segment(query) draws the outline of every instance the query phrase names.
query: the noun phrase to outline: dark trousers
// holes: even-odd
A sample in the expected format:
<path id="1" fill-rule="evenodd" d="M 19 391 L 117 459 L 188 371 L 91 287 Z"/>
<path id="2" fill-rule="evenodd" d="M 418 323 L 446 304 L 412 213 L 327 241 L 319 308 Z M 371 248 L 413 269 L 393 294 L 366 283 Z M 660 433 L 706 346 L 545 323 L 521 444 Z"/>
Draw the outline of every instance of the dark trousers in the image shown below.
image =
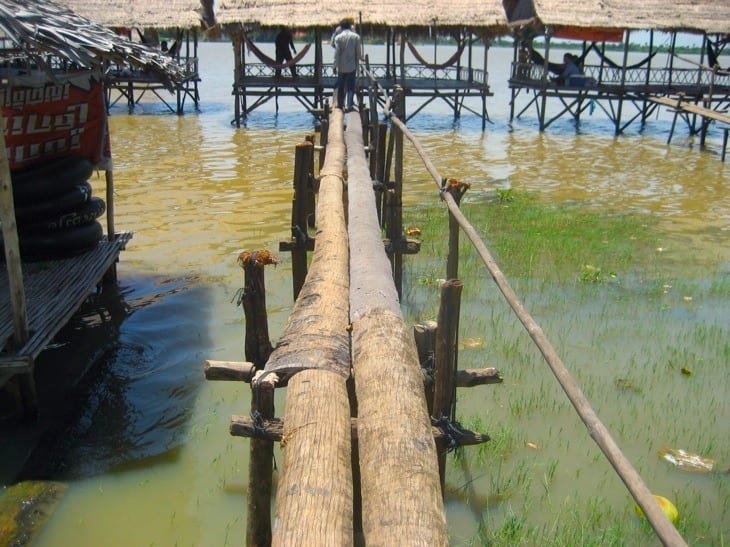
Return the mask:
<path id="1" fill-rule="evenodd" d="M 288 50 L 284 51 L 276 51 L 276 64 L 281 64 L 288 61 L 292 60 L 292 56 L 291 51 Z M 290 68 L 292 77 L 296 77 L 296 66 L 292 65 Z M 281 70 L 276 68 L 275 73 L 277 77 L 281 75 Z"/>
<path id="2" fill-rule="evenodd" d="M 355 76 L 355 72 L 350 72 L 348 73 L 338 73 L 337 84 L 336 82 L 337 94 L 337 105 L 342 108 L 347 107 L 347 109 L 352 109 L 354 104 L 354 97 L 356 80 Z M 345 104 L 345 93 L 347 102 Z"/>

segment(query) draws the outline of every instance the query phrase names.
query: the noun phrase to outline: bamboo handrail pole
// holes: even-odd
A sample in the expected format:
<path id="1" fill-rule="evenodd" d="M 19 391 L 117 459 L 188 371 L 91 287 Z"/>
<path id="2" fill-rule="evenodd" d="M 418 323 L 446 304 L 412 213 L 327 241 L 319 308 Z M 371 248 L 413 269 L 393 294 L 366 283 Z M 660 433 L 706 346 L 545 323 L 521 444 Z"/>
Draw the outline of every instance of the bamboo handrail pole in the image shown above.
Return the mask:
<path id="1" fill-rule="evenodd" d="M 362 146 L 362 129 L 356 114 L 351 114 L 346 133 L 349 206 L 350 278 L 350 313 L 353 363 L 358 409 L 358 444 L 361 481 L 363 534 L 367 545 L 399 545 L 404 544 L 437 546 L 449 543 L 439 479 L 435 444 L 427 411 L 421 370 L 412 333 L 405 327 L 389 262 L 382 244 L 372 185 Z"/>
<path id="2" fill-rule="evenodd" d="M 463 214 L 450 192 L 443 192 L 442 196 L 449 210 L 472 243 L 496 284 L 542 354 L 562 388 L 587 428 L 590 435 L 603 452 L 641 508 L 660 539 L 665 545 L 678 546 L 686 545 L 685 541 L 658 505 L 653 496 L 641 477 L 621 451 L 597 415 L 538 324 L 527 311 L 508 282 L 476 231 Z M 443 179 L 426 155 L 423 149 L 413 135 L 398 118 L 391 113 L 386 112 L 393 123 L 399 125 L 404 134 L 417 149 L 427 169 L 440 187 Z"/>

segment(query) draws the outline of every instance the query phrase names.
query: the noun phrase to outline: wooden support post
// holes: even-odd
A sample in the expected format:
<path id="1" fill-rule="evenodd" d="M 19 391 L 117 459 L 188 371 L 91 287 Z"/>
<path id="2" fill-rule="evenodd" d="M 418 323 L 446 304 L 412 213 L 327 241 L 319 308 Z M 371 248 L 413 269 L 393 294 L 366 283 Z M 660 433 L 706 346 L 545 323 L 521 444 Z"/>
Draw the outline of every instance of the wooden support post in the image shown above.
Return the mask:
<path id="1" fill-rule="evenodd" d="M 458 223 L 453 214 L 449 211 L 449 237 L 448 252 L 446 274 L 446 279 L 456 279 L 458 275 L 459 247 L 459 238 L 460 228 Z M 444 190 L 449 192 L 454 198 L 455 203 L 459 205 L 462 197 L 470 186 L 468 183 L 461 183 L 454 179 L 448 179 L 444 184 Z"/>
<path id="2" fill-rule="evenodd" d="M 434 369 L 436 338 L 437 322 L 428 320 L 414 325 L 414 336 L 420 364 L 424 374 L 424 385 L 428 414 L 433 417 L 434 384 Z"/>
<path id="3" fill-rule="evenodd" d="M 316 209 L 315 190 L 314 175 L 315 171 L 314 166 L 315 135 L 310 135 L 306 137 L 306 141 L 312 143 L 312 153 L 309 158 L 310 162 L 307 171 L 308 172 L 306 190 L 307 228 L 314 228 L 316 225 Z"/>
<path id="4" fill-rule="evenodd" d="M 451 422 L 455 422 L 456 392 L 456 375 L 458 359 L 458 332 L 461 290 L 463 286 L 460 280 L 452 279 L 442 282 L 437 332 L 436 337 L 434 388 L 433 418 L 440 421 L 445 419 Z M 446 446 L 440 444 L 438 448 L 438 461 L 442 492 L 445 485 Z"/>
<path id="5" fill-rule="evenodd" d="M 271 507 L 273 476 L 273 441 L 252 438 L 250 443 L 249 480 L 247 515 L 246 545 L 250 547 L 266 546 L 271 544 L 272 537 L 271 526 Z M 251 409 L 255 427 L 259 427 L 263 424 L 263 420 L 271 419 L 275 416 L 274 401 L 274 386 L 273 381 L 264 381 L 253 384 Z"/>
<path id="6" fill-rule="evenodd" d="M 5 253 L 5 261 L 7 270 L 13 321 L 13 332 L 12 345 L 16 348 L 22 348 L 28 340 L 29 332 L 24 284 L 13 196 L 12 181 L 5 145 L 5 138 L 4 133 L 0 131 L 0 217 Z M 19 409 L 24 419 L 31 421 L 37 418 L 37 397 L 32 365 L 29 371 L 18 376 L 18 382 L 22 408 Z M 5 128 L 5 119 L 0 112 L 0 126 Z"/>
<path id="7" fill-rule="evenodd" d="M 284 547 L 294 545 L 353 545 L 353 488 L 351 462 L 351 439 L 350 408 L 345 378 L 329 371 L 312 369 L 296 373 L 289 380 L 286 398 L 286 417 L 281 446 L 284 458 L 277 493 L 277 524 L 273 533 L 272 545 Z"/>
<path id="8" fill-rule="evenodd" d="M 273 348 L 269 338 L 264 275 L 264 266 L 271 264 L 277 264 L 276 259 L 267 251 L 248 252 L 244 251 L 238 256 L 238 261 L 244 271 L 244 287 L 240 302 L 245 312 L 245 355 L 247 360 L 253 363 L 258 368 L 262 368 L 268 359 Z"/>
<path id="9" fill-rule="evenodd" d="M 377 129 L 378 135 L 376 142 L 376 166 L 375 179 L 378 184 L 378 188 L 375 193 L 377 213 L 380 225 L 383 226 L 383 198 L 385 194 L 385 190 L 387 183 L 387 179 L 385 171 L 386 159 L 387 125 L 378 123 Z"/>
<path id="10" fill-rule="evenodd" d="M 423 378 L 411 332 L 405 326 L 387 258 L 380 240 L 380 230 L 375 209 L 372 185 L 363 151 L 360 124 L 350 123 L 346 132 L 349 205 L 350 279 L 350 318 L 352 326 L 352 350 L 358 409 L 358 441 L 361 481 L 364 543 L 370 545 L 397 545 L 405 541 L 415 545 L 447 545 L 448 537 L 439 481 L 436 452 L 423 389 Z"/>
<path id="11" fill-rule="evenodd" d="M 395 156 L 394 161 L 394 188 L 387 192 L 387 215 L 388 221 L 386 227 L 386 236 L 392 243 L 399 242 L 403 237 L 402 206 L 403 174 L 403 131 L 396 125 L 392 125 L 391 132 L 394 137 Z M 399 298 L 402 296 L 403 258 L 400 252 L 389 253 L 389 258 L 391 263 L 392 275 Z M 396 114 L 401 121 L 405 120 L 405 95 L 402 89 L 396 88 L 394 104 Z"/>
<path id="12" fill-rule="evenodd" d="M 294 178 L 293 182 L 294 190 L 292 209 L 292 240 L 294 244 L 292 248 L 292 263 L 293 295 L 296 300 L 307 276 L 307 258 L 306 243 L 309 239 L 308 233 L 307 206 L 306 198 L 309 184 L 309 167 L 312 163 L 313 146 L 311 142 L 303 142 L 296 145 Z"/>
<path id="13" fill-rule="evenodd" d="M 320 124 L 320 142 L 319 165 L 319 171 L 321 172 L 325 162 L 328 139 L 329 123 L 330 112 L 329 101 L 324 101 L 323 117 Z"/>

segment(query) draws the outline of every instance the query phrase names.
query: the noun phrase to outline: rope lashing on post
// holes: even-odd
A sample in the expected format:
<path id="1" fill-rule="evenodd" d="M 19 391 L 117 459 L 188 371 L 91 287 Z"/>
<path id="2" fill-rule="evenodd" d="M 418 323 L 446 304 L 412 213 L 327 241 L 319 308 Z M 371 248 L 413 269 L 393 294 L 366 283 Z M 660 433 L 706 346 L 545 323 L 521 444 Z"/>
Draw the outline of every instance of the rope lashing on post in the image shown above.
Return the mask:
<path id="1" fill-rule="evenodd" d="M 465 429 L 457 422 L 450 421 L 448 417 L 442 416 L 438 418 L 431 417 L 431 424 L 436 427 L 442 432 L 445 446 L 447 452 L 452 452 L 462 445 L 461 441 L 469 431 Z"/>

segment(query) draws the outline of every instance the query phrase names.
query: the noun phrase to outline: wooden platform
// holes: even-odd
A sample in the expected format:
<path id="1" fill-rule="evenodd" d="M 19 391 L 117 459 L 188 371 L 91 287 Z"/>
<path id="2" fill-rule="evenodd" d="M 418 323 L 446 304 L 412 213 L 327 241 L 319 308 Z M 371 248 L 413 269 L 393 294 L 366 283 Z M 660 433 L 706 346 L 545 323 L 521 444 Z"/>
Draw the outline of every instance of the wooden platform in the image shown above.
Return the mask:
<path id="1" fill-rule="evenodd" d="M 440 69 L 433 69 L 418 65 L 404 65 L 397 75 L 389 66 L 377 64 L 368 67 L 381 86 L 390 94 L 396 85 L 403 88 L 407 97 L 421 98 L 426 100 L 416 111 L 406 113 L 408 120 L 434 100 L 443 100 L 450 106 L 457 118 L 463 109 L 473 113 L 486 120 L 486 97 L 494 95 L 488 85 L 486 72 L 479 69 L 449 67 Z M 313 65 L 304 64 L 296 66 L 298 76 L 293 79 L 290 70 L 282 70 L 278 77 L 272 67 L 261 63 L 250 63 L 242 67 L 242 75 L 232 87 L 236 102 L 235 118 L 231 122 L 238 124 L 251 112 L 271 99 L 276 100 L 280 97 L 294 97 L 314 115 L 321 111 L 325 98 L 331 96 L 337 79 L 331 66 L 323 66 L 318 69 Z M 472 108 L 463 102 L 470 98 L 480 99 L 479 107 Z M 365 76 L 358 78 L 358 87 L 364 89 L 368 87 L 368 80 Z"/>
<path id="2" fill-rule="evenodd" d="M 95 249 L 76 257 L 55 261 L 23 263 L 23 275 L 30 336 L 26 345 L 18 350 L 12 350 L 13 322 L 7 272 L 5 267 L 0 268 L 0 385 L 11 376 L 32 371 L 34 361 L 89 296 L 94 292 L 106 273 L 116 262 L 121 251 L 132 237 L 132 233 L 119 233 L 111 242 L 105 237 Z"/>

